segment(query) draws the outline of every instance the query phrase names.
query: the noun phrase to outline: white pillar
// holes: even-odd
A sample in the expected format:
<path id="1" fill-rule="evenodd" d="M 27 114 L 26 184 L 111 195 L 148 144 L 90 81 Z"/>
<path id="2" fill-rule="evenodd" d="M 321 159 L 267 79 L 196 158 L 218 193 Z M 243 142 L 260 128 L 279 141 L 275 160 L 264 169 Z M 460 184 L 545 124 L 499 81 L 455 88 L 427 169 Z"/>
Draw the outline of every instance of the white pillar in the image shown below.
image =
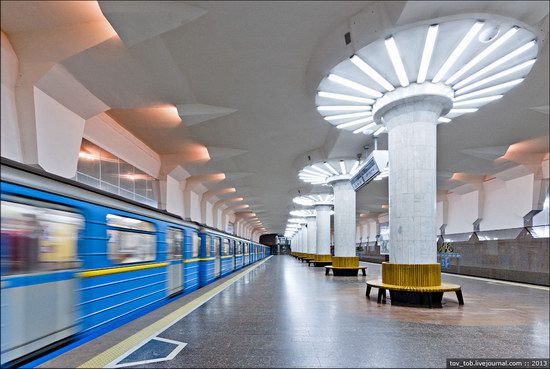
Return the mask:
<path id="1" fill-rule="evenodd" d="M 449 110 L 452 105 L 453 92 L 447 85 L 410 85 L 407 89 L 387 94 L 375 106 L 375 117 L 381 119 L 386 125 L 388 132 L 389 170 L 389 214 L 390 236 L 390 259 L 391 263 L 410 264 L 437 264 L 436 231 L 436 148 L 437 138 L 436 133 L 438 118 Z"/>
<path id="2" fill-rule="evenodd" d="M 307 225 L 307 234 L 308 242 L 307 247 L 308 251 L 306 251 L 310 254 L 316 254 L 316 249 L 317 241 L 316 243 L 317 236 L 316 217 L 314 216 L 308 216 L 306 217 Z"/>
<path id="3" fill-rule="evenodd" d="M 330 255 L 330 215 L 331 205 L 315 205 L 316 215 L 316 244 L 317 244 L 315 253 L 319 255 Z"/>
<path id="4" fill-rule="evenodd" d="M 355 247 L 356 215 L 356 194 L 350 183 L 349 179 L 343 179 L 331 183 L 334 193 L 334 256 L 339 257 L 349 257 L 356 256 Z"/>
<path id="5" fill-rule="evenodd" d="M 308 235 L 307 226 L 303 224 L 302 228 L 303 248 L 303 252 L 307 253 L 309 252 L 308 247 Z"/>
<path id="6" fill-rule="evenodd" d="M 300 244 L 301 252 L 306 253 L 307 253 L 307 249 L 305 246 L 305 228 L 303 225 L 300 230 Z"/>

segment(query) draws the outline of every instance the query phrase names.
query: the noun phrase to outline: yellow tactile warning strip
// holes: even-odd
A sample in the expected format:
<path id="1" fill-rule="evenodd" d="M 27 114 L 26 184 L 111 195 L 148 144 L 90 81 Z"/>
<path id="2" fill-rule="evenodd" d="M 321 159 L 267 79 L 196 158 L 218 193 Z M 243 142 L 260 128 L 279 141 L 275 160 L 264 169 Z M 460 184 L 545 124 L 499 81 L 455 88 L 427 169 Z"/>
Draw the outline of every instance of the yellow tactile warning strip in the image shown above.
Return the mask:
<path id="1" fill-rule="evenodd" d="M 229 286 L 248 273 L 264 263 L 272 257 L 270 256 L 247 269 L 240 272 L 223 283 L 202 295 L 147 327 L 136 333 L 107 350 L 79 366 L 79 368 L 102 368 L 111 363 L 136 346 L 140 345 L 159 334 L 186 316 Z"/>

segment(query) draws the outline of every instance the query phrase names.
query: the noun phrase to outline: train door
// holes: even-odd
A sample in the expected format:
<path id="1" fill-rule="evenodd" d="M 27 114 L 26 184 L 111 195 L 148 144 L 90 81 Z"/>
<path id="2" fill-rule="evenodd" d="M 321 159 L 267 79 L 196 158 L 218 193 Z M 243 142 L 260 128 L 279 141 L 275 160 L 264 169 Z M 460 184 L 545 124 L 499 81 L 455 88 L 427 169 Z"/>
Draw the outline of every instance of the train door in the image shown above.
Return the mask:
<path id="1" fill-rule="evenodd" d="M 221 273 L 221 257 L 220 253 L 221 249 L 221 241 L 220 237 L 215 237 L 214 242 L 214 274 L 215 278 L 216 278 L 220 277 Z"/>
<path id="2" fill-rule="evenodd" d="M 183 265 L 182 261 L 183 253 L 183 231 L 175 228 L 168 228 L 166 236 L 167 241 L 169 270 L 168 273 L 168 295 L 173 295 L 179 293 L 183 290 L 184 280 Z"/>
<path id="3" fill-rule="evenodd" d="M 1 299 L 1 365 L 53 343 L 67 338 L 77 333 L 78 327 L 77 321 L 79 312 L 77 294 L 78 282 L 74 275 L 81 263 L 78 257 L 78 245 L 84 225 L 84 218 L 72 209 L 60 205 L 45 203 L 28 199 L 13 199 L 18 202 L 7 201 L 3 198 L 1 202 L 2 213 L 1 232 L 1 272 L 2 276 Z"/>
<path id="4" fill-rule="evenodd" d="M 231 242 L 230 246 L 232 250 L 232 252 L 233 258 L 232 256 L 233 267 L 232 269 L 233 271 L 236 270 L 236 244 L 234 240 L 229 241 Z"/>

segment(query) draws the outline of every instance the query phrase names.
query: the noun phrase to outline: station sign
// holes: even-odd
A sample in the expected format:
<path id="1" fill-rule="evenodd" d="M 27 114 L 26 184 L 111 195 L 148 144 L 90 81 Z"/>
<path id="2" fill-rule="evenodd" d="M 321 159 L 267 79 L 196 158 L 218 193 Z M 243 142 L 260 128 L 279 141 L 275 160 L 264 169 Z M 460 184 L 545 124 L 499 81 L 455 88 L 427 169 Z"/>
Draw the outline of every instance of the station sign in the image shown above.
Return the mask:
<path id="1" fill-rule="evenodd" d="M 388 166 L 388 150 L 374 150 L 369 156 L 362 166 L 357 170 L 355 175 L 350 179 L 351 184 L 353 188 L 356 192 L 369 183 Z"/>

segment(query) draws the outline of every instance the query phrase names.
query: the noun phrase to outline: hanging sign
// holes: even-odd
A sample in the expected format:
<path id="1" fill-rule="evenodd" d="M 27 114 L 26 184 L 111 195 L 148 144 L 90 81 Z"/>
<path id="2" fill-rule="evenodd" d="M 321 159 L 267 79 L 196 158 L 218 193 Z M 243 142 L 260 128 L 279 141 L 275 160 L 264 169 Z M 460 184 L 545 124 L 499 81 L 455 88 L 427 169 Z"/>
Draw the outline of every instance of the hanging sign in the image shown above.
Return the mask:
<path id="1" fill-rule="evenodd" d="M 369 156 L 363 165 L 357 170 L 355 175 L 350 179 L 351 184 L 353 188 L 356 192 L 369 183 L 388 166 L 388 150 L 374 150 Z"/>

